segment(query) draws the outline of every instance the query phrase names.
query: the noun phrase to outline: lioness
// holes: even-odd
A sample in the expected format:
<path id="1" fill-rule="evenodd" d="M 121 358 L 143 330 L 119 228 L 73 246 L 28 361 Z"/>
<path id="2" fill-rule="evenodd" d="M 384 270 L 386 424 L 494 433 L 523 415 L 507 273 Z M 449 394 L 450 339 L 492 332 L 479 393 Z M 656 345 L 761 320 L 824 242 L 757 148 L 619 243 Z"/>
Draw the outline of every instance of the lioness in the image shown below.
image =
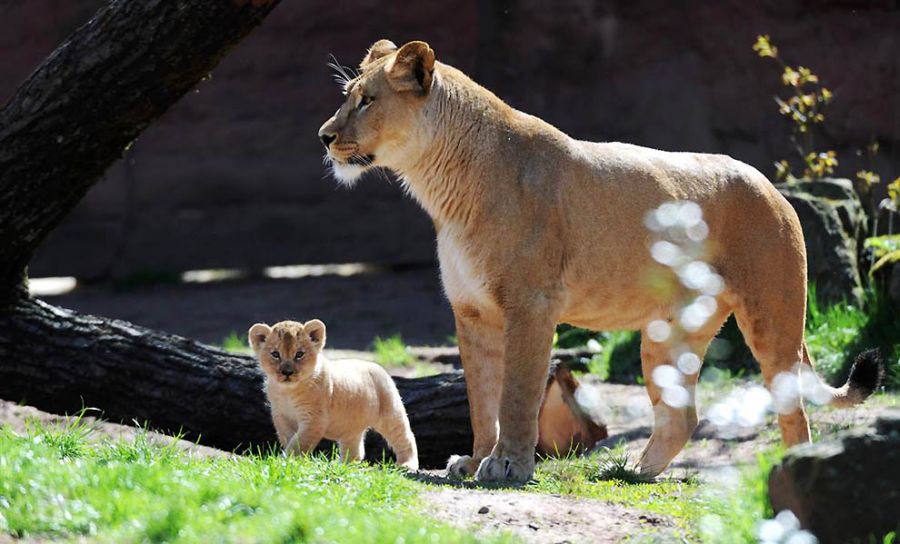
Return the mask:
<path id="1" fill-rule="evenodd" d="M 468 391 L 474 437 L 473 452 L 450 465 L 451 473 L 474 474 L 479 480 L 524 482 L 533 475 L 538 414 L 555 326 L 561 322 L 596 330 L 625 329 L 642 330 L 642 367 L 655 417 L 654 431 L 639 461 L 644 474 L 660 474 L 685 444 L 698 422 L 695 404 L 676 409 L 661 402 L 661 390 L 649 378 L 656 366 L 671 363 L 668 346 L 648 340 L 647 323 L 673 318 L 674 300 L 646 287 L 643 272 L 657 266 L 650 257 L 648 232 L 643 223 L 645 212 L 669 200 L 691 199 L 700 205 L 709 229 L 709 261 L 725 280 L 725 289 L 716 297 L 717 309 L 704 326 L 687 337 L 690 347 L 700 356 L 727 317 L 733 313 L 769 384 L 780 372 L 796 372 L 796 362 L 811 363 L 803 340 L 807 282 L 804 240 L 796 212 L 759 171 L 728 156 L 666 152 L 620 143 L 595 143 L 575 140 L 538 118 L 516 110 L 453 67 L 437 62 L 429 44 L 416 40 L 399 48 L 385 39 L 374 43 L 359 66 L 360 76 L 345 81 L 343 106 L 318 131 L 336 178 L 348 186 L 371 167 L 391 168 L 433 219 L 443 284 L 453 309 Z M 826 388 L 832 402 L 843 405 L 860 402 L 876 388 L 880 368 L 875 356 L 860 359 L 844 388 Z M 802 402 L 795 409 L 778 417 L 784 443 L 791 445 L 811 440 Z M 692 394 L 698 373 L 687 377 L 686 389 Z"/>
<path id="2" fill-rule="evenodd" d="M 339 444 L 341 460 L 360 461 L 364 458 L 364 438 L 368 429 L 373 428 L 383 436 L 395 453 L 398 464 L 410 470 L 418 470 L 417 446 L 401 398 L 394 382 L 384 369 L 375 363 L 358 360 L 343 360 L 329 361 L 322 353 L 326 339 L 326 330 L 323 321 L 315 319 L 305 323 L 282 321 L 271 327 L 261 323 L 254 324 L 248 331 L 248 341 L 266 375 L 266 391 L 276 432 L 286 453 L 309 453 L 324 438 L 335 441 Z"/>

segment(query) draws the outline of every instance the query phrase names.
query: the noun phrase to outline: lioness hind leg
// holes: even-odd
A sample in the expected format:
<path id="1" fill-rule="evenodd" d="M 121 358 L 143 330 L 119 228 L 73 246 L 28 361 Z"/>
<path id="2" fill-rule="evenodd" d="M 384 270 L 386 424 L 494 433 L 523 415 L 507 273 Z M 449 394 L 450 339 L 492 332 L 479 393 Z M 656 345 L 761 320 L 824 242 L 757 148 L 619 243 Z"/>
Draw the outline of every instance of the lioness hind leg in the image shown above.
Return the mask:
<path id="1" fill-rule="evenodd" d="M 786 373 L 798 376 L 798 365 L 802 360 L 805 301 L 805 287 L 800 298 L 796 295 L 783 295 L 792 300 L 780 300 L 778 305 L 771 305 L 775 312 L 767 311 L 770 306 L 753 303 L 746 303 L 735 309 L 736 320 L 747 344 L 760 364 L 765 384 L 773 394 L 778 394 L 773 389 L 773 382 L 779 374 Z M 797 397 L 794 409 L 782 410 L 777 417 L 784 443 L 788 446 L 810 442 L 810 430 L 802 399 Z"/>
<path id="2" fill-rule="evenodd" d="M 485 321 L 477 308 L 464 305 L 454 305 L 457 335 L 461 359 L 466 378 L 466 384 L 474 442 L 471 456 L 452 456 L 448 463 L 448 474 L 455 476 L 470 476 L 474 475 L 481 461 L 490 454 L 498 439 L 498 419 L 503 371 L 503 335 L 500 326 Z"/>
<path id="3" fill-rule="evenodd" d="M 670 406 L 663 398 L 663 388 L 655 383 L 653 377 L 654 370 L 661 365 L 676 365 L 672 360 L 671 347 L 668 343 L 659 343 L 649 339 L 644 329 L 641 338 L 641 349 L 642 371 L 654 413 L 654 428 L 650 439 L 641 455 L 639 463 L 642 474 L 650 477 L 660 474 L 683 448 L 695 430 L 698 421 L 695 391 L 700 369 L 693 373 L 679 372 L 683 379 L 681 386 L 686 389 L 688 396 L 684 405 Z M 701 363 L 709 344 L 732 311 L 719 300 L 719 308 L 701 329 L 691 334 L 686 338 L 686 342 L 691 351 L 699 357 Z"/>

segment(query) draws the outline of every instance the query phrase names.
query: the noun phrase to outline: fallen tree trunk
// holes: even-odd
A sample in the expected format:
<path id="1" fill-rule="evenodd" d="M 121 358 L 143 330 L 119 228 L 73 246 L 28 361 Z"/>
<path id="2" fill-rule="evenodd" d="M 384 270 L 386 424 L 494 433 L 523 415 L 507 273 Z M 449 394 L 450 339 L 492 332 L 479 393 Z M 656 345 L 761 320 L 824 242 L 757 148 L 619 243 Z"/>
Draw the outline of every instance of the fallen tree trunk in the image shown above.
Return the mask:
<path id="1" fill-rule="evenodd" d="M 84 315 L 39 301 L 22 299 L 0 317 L 0 398 L 26 403 L 50 412 L 75 414 L 85 407 L 101 409 L 102 417 L 114 421 L 147 423 L 151 428 L 168 433 L 182 432 L 187 439 L 230 451 L 265 449 L 277 443 L 263 389 L 263 376 L 252 357 L 233 354 L 178 336 L 155 331 L 122 321 Z M 470 452 L 472 440 L 465 383 L 462 373 L 450 373 L 415 379 L 395 378 L 416 436 L 422 467 L 442 467 L 450 454 Z M 544 424 L 553 428 L 563 455 L 571 445 L 578 450 L 606 436 L 604 428 L 589 423 L 572 411 L 560 410 L 577 386 L 570 376 L 556 384 L 548 383 L 548 398 L 556 398 L 554 411 L 560 414 Z M 368 442 L 370 459 L 382 459 L 383 442 L 374 434 Z"/>
<path id="2" fill-rule="evenodd" d="M 182 432 L 188 440 L 230 451 L 266 448 L 277 443 L 263 389 L 263 376 L 252 357 L 234 354 L 178 336 L 155 331 L 121 321 L 76 313 L 36 300 L 21 300 L 0 319 L 0 397 L 52 412 L 75 414 L 84 407 L 99 408 L 103 417 L 112 421 L 147 423 L 151 428 L 168 433 Z M 423 465 L 432 466 L 444 463 L 449 452 L 468 452 L 472 444 L 465 384 L 460 372 L 417 379 L 396 379 L 418 440 Z"/>

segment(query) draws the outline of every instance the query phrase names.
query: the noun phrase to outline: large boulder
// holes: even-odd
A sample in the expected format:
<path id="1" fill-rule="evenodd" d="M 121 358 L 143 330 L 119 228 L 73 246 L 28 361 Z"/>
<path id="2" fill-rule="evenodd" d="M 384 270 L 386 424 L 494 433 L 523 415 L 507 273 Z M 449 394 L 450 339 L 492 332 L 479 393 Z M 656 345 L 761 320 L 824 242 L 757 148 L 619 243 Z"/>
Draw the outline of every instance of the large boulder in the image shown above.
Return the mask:
<path id="1" fill-rule="evenodd" d="M 865 233 L 867 216 L 850 180 L 844 179 L 824 179 L 816 181 L 801 181 L 789 184 L 785 183 L 775 185 L 796 210 L 802 226 L 806 243 L 809 281 L 815 283 L 818 301 L 824 304 L 834 303 L 843 299 L 860 304 L 862 296 L 862 287 L 858 265 L 858 245 Z"/>
<path id="2" fill-rule="evenodd" d="M 769 476 L 769 497 L 775 513 L 790 509 L 797 517 L 803 528 L 813 533 L 822 544 L 859 542 L 882 541 L 880 537 L 892 531 L 900 530 L 900 425 L 900 411 L 893 411 L 878 418 L 874 431 L 851 431 L 829 441 L 795 447 L 786 454 L 781 464 L 773 469 Z"/>

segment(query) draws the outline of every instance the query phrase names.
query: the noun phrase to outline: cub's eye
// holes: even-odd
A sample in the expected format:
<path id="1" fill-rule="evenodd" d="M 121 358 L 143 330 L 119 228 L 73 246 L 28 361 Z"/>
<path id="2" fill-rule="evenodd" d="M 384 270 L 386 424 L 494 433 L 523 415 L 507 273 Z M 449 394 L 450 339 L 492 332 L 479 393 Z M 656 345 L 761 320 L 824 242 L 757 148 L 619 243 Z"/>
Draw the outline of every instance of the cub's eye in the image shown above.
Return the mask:
<path id="1" fill-rule="evenodd" d="M 279 360 L 280 360 L 281 356 L 279 352 L 280 351 L 274 350 L 276 351 L 272 351 L 270 354 L 274 359 Z"/>
<path id="2" fill-rule="evenodd" d="M 303 351 L 298 351 L 295 356 L 294 359 L 298 361 L 304 356 L 305 352 Z"/>
<path id="3" fill-rule="evenodd" d="M 364 94 L 361 98 L 358 106 L 360 110 L 364 109 L 372 103 L 374 99 L 373 97 L 365 95 Z"/>

